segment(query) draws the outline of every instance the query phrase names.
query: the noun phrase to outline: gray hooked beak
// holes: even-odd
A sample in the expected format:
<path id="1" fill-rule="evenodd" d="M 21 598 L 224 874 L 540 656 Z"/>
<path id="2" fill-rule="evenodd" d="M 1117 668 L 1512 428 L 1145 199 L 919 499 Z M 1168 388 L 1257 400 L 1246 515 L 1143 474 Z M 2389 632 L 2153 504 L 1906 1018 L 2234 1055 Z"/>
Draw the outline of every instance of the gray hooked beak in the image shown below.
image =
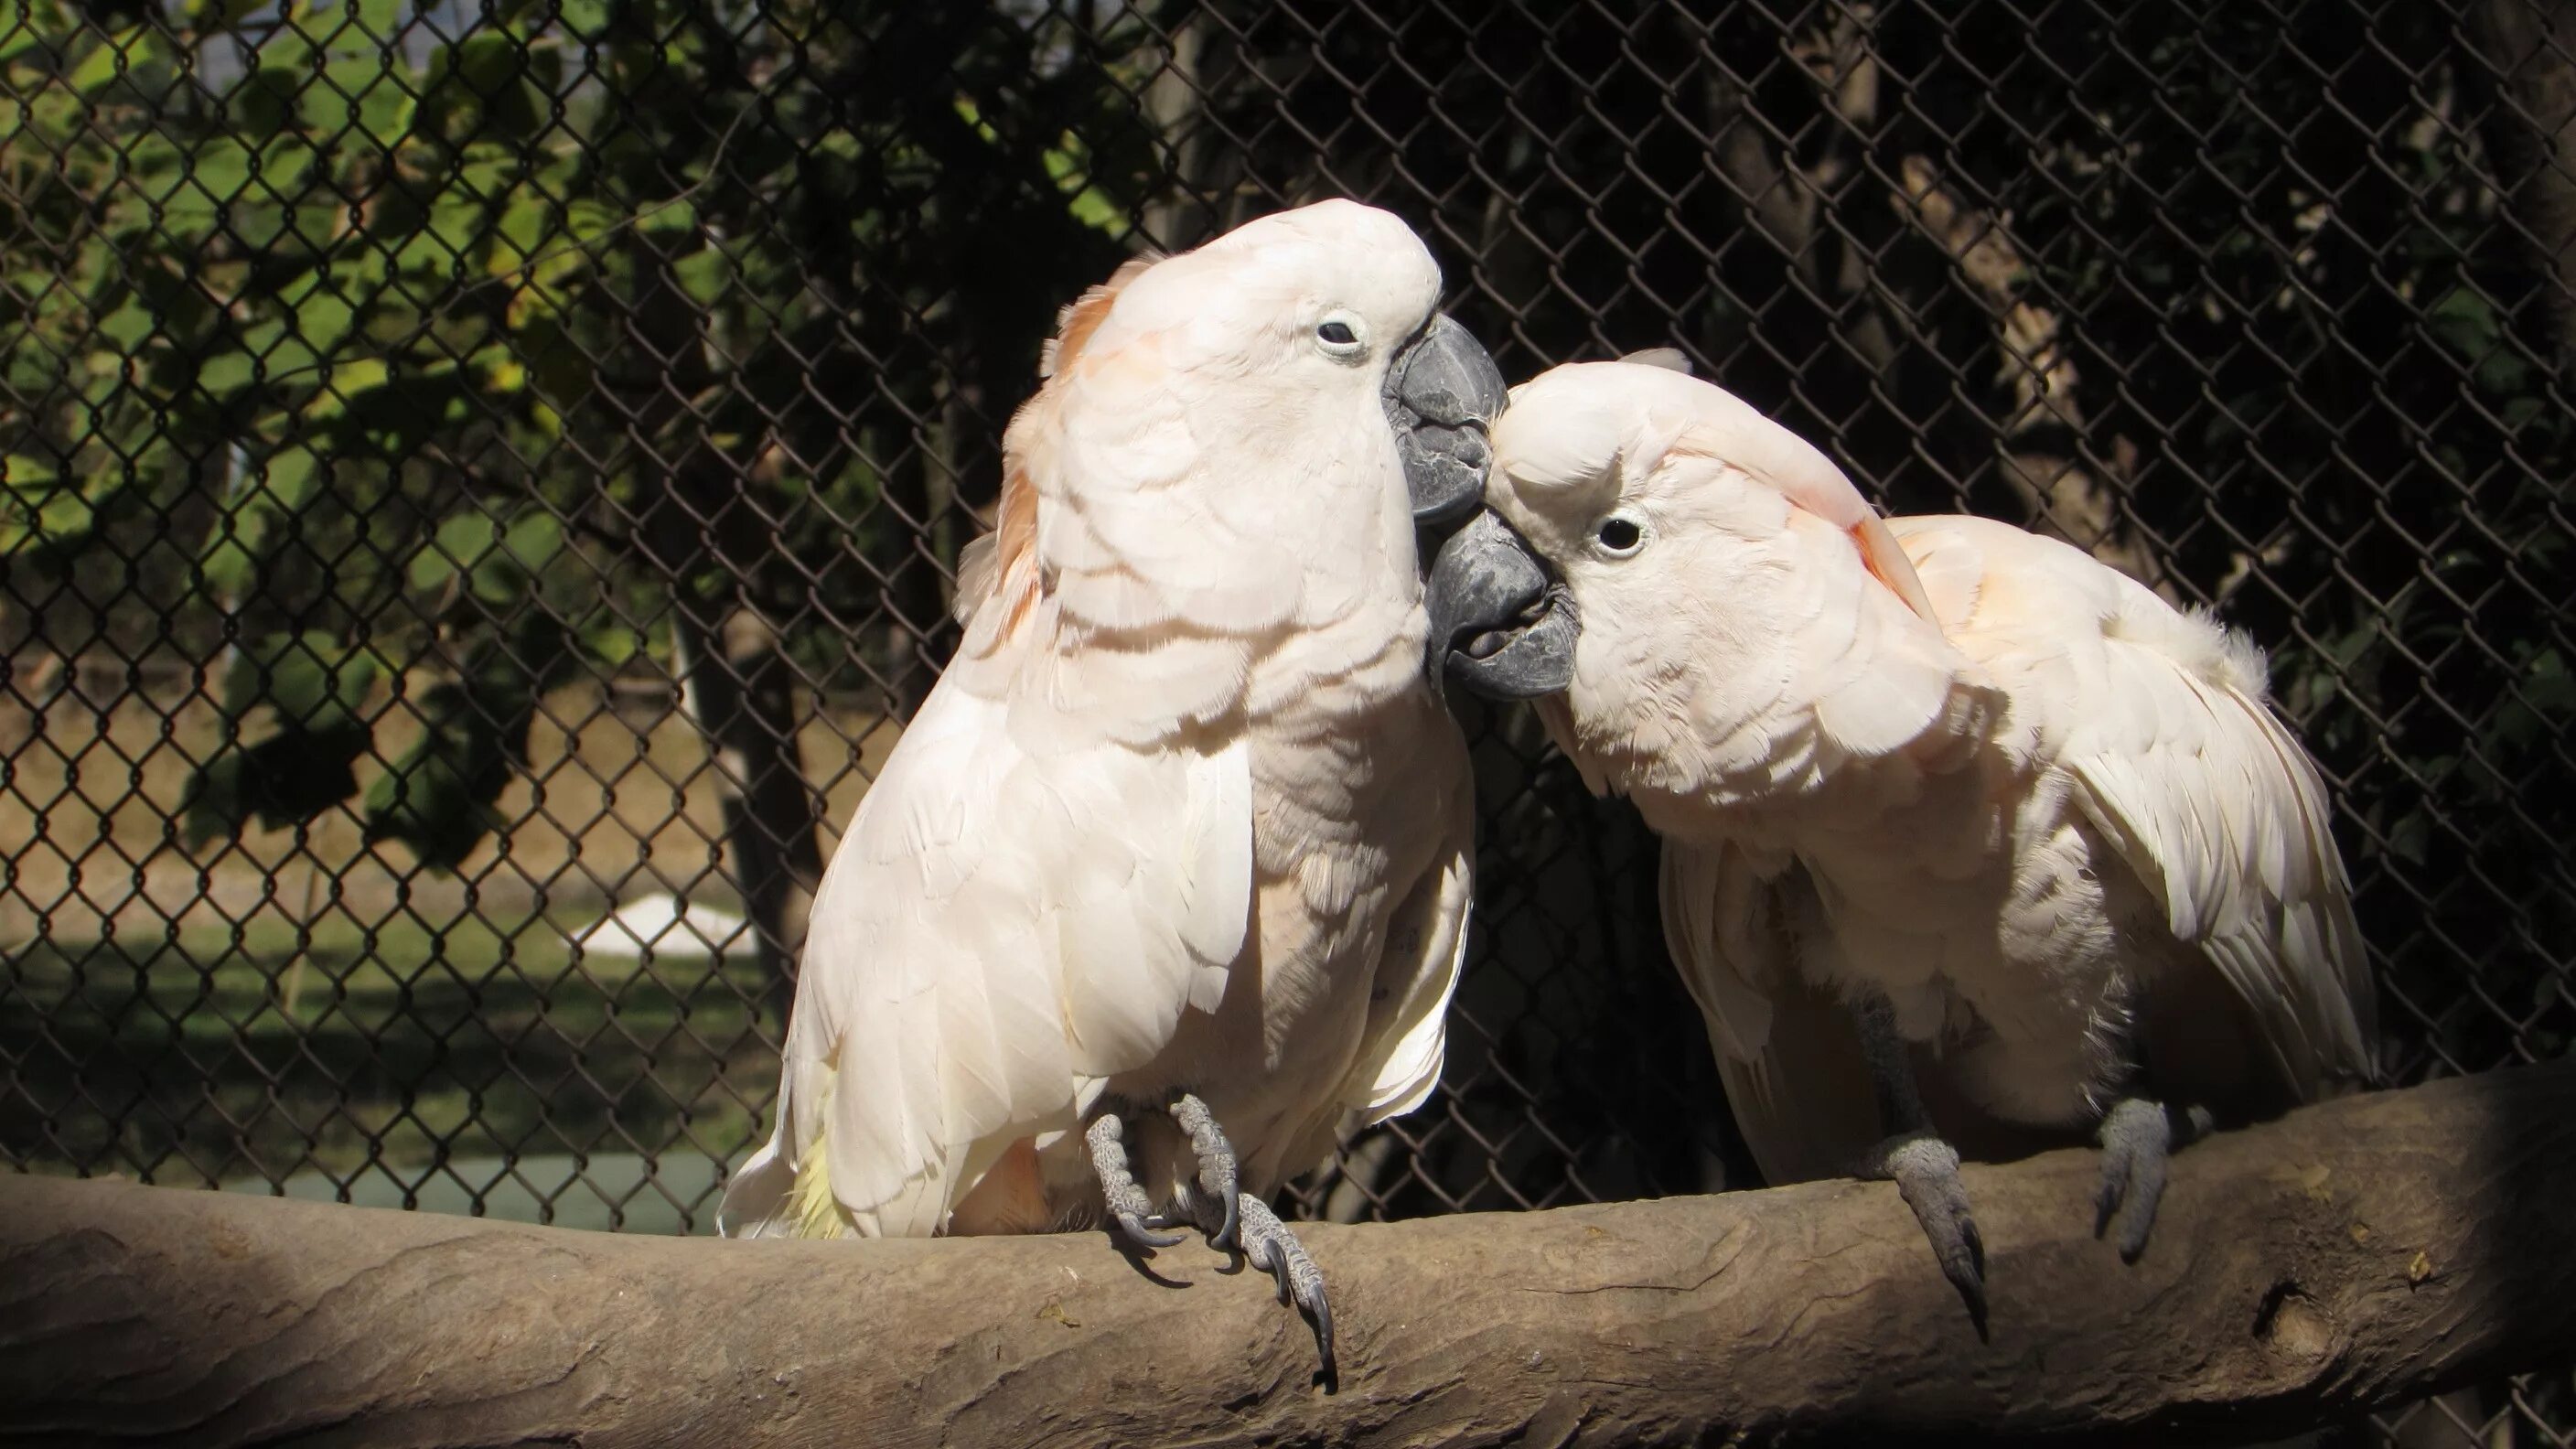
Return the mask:
<path id="1" fill-rule="evenodd" d="M 1507 390 L 1496 364 L 1472 333 L 1446 315 L 1438 316 L 1390 365 L 1383 402 L 1396 435 L 1416 527 L 1438 531 L 1457 523 L 1480 504 L 1492 456 L 1488 429 L 1506 406 Z"/>
<path id="2" fill-rule="evenodd" d="M 1571 598 L 1561 585 L 1552 584 L 1545 570 L 1503 519 L 1490 510 L 1480 510 L 1474 520 L 1447 540 L 1434 560 L 1424 603 L 1430 624 L 1427 667 L 1434 694 L 1440 693 L 1444 674 L 1478 695 L 1500 700 L 1528 700 L 1564 690 L 1572 680 L 1578 624 Z"/>

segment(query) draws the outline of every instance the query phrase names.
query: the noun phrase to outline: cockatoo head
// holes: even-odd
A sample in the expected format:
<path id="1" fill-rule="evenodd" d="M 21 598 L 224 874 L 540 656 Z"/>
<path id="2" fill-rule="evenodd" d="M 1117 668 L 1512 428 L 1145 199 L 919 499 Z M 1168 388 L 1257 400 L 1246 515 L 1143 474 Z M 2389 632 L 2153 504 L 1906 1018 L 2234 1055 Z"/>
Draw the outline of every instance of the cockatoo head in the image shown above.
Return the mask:
<path id="1" fill-rule="evenodd" d="M 1394 215 L 1347 201 L 1329 201 L 1259 218 L 1182 255 L 1135 259 L 1066 308 L 1040 363 L 1045 384 L 1016 413 L 1004 439 L 1004 479 L 993 531 L 961 556 L 957 604 L 966 658 L 992 655 L 1034 618 L 1054 653 L 1113 639 L 1138 668 L 1172 668 L 1207 682 L 1201 704 L 1226 709 L 1260 636 L 1365 618 L 1354 639 L 1382 622 L 1415 657 L 1421 564 L 1434 542 L 1479 508 L 1491 462 L 1490 428 L 1507 399 L 1498 369 L 1468 331 L 1438 313 L 1440 274 L 1423 242 Z M 1094 656 L 1079 674 L 1085 693 L 1129 690 L 1126 676 Z M 1210 655 L 1183 668 L 1173 647 L 1142 652 L 1148 637 Z M 1070 699 L 1075 675 L 1050 675 L 1051 698 Z"/>
<path id="2" fill-rule="evenodd" d="M 1490 466 L 1489 428 L 1505 404 L 1506 388 L 1490 356 L 1464 327 L 1437 312 L 1441 273 L 1423 242 L 1396 216 L 1348 200 L 1331 200 L 1254 220 L 1188 253 L 1150 264 L 1118 284 L 1114 303 L 1091 330 L 1064 345 L 1113 366 L 1122 357 L 1196 383 L 1193 431 L 1251 457 L 1297 458 L 1311 453 L 1316 439 L 1348 432 L 1335 424 L 1378 410 L 1393 428 L 1416 524 L 1443 533 L 1477 508 Z"/>
<path id="3" fill-rule="evenodd" d="M 1785 648 L 1813 594 L 1789 581 L 1810 555 L 1792 545 L 1801 533 L 1847 537 L 1860 563 L 1926 618 L 1920 585 L 1893 537 L 1848 479 L 1819 451 L 1730 393 L 1691 376 L 1672 360 L 1562 365 L 1516 388 L 1494 434 L 1497 458 L 1488 492 L 1489 509 L 1450 540 L 1433 567 L 1427 605 L 1449 677 L 1490 697 L 1526 699 L 1566 692 L 1575 718 L 1619 716 L 1730 678 L 1766 677 L 1795 667 Z"/>

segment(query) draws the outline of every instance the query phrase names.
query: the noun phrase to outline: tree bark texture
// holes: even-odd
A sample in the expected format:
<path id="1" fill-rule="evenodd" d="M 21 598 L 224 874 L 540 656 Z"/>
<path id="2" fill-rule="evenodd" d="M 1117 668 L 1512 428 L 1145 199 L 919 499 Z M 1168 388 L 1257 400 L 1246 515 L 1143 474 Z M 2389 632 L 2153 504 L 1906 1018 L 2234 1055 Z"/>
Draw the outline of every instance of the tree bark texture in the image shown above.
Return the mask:
<path id="1" fill-rule="evenodd" d="M 663 487 L 638 520 L 640 539 L 656 568 L 678 583 L 670 595 L 673 663 L 684 709 L 706 744 L 722 804 L 730 876 L 753 928 L 771 1014 L 783 1032 L 811 900 L 821 875 L 817 801 L 802 770 L 794 696 L 795 668 L 784 652 L 781 632 L 761 611 L 757 579 L 776 559 L 772 526 L 748 501 L 743 482 L 756 468 L 748 458 L 721 450 L 704 414 L 687 402 L 714 378 L 707 329 L 714 325 L 688 298 L 665 254 L 638 240 L 632 248 L 638 275 L 651 280 L 628 318 L 629 334 L 639 345 L 634 391 L 642 397 L 629 430 L 642 470 L 660 475 Z M 711 597 L 701 597 L 691 581 L 710 575 L 727 580 Z"/>
<path id="2" fill-rule="evenodd" d="M 2492 75 L 2496 100 L 2484 127 L 2512 215 L 2528 236 L 2538 264 L 2554 281 L 2552 304 L 2562 356 L 2576 356 L 2576 0 L 2478 0 L 2469 13 L 2467 31 L 2476 55 Z"/>
<path id="3" fill-rule="evenodd" d="M 1230 1277 L 1201 1245 L 1164 1251 L 1142 1274 L 1099 1236 L 811 1244 L 637 1238 L 101 1182 L 0 1179 L 0 1444 L 663 1445 L 1652 1445 L 1804 1439 L 2247 1440 L 2569 1357 L 2575 1338 L 2576 1062 L 2324 1104 L 2182 1153 L 2149 1251 L 2132 1267 L 2091 1234 L 2092 1153 L 2063 1152 L 1966 1172 L 1991 1255 L 1992 1338 L 1981 1342 L 1891 1186 L 1850 1182 L 1550 1211 L 1300 1230 L 1331 1281 L 1343 1338 L 1338 1392 L 1315 1387 L 1309 1334 L 1255 1273 Z"/>

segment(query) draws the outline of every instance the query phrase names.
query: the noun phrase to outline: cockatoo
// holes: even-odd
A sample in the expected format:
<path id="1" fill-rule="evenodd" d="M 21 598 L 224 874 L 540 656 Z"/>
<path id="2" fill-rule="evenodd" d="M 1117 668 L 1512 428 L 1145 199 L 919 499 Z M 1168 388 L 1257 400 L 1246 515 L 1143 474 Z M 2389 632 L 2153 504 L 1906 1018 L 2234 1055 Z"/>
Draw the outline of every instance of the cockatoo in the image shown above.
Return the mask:
<path id="1" fill-rule="evenodd" d="M 1433 571 L 1431 614 L 1452 678 L 1493 695 L 1534 699 L 1552 736 L 1594 791 L 1628 794 L 1664 841 L 1660 907 L 1670 950 L 1703 1012 L 1734 1115 L 1766 1176 L 1779 1183 L 1852 1172 L 1894 1178 L 1981 1323 L 1985 1263 L 1952 1143 L 1995 1155 L 2089 1128 L 2103 1149 L 2096 1223 L 2132 1261 L 2145 1246 L 2172 1150 L 2221 1120 L 2265 1114 L 2374 1075 L 2375 999 L 2316 768 L 2266 702 L 2266 662 L 2252 645 L 2065 544 L 1972 516 L 1881 519 L 1824 455 L 1735 397 L 1662 362 L 1561 366 L 1515 389 L 1497 429 L 1489 512 L 1453 537 Z"/>
<path id="2" fill-rule="evenodd" d="M 1048 1232 L 1105 1222 L 1147 1247 L 1179 1242 L 1151 1230 L 1191 1222 L 1271 1273 L 1313 1322 L 1328 1376 L 1333 1335 L 1320 1272 L 1262 1199 L 1331 1151 L 1337 1131 L 1414 1109 L 1436 1084 L 1472 891 L 1472 791 L 1466 747 L 1428 681 L 1417 524 L 1441 533 L 1478 507 L 1504 385 L 1484 349 L 1436 308 L 1441 276 L 1424 243 L 1389 213 L 1335 200 L 1259 219 L 1183 256 L 1131 263 L 1064 311 L 1035 396 L 1010 422 L 996 530 L 970 547 L 959 572 L 963 642 L 857 810 L 816 895 L 782 1066 L 774 1134 L 732 1180 L 718 1214 L 728 1236 L 913 1236 Z"/>

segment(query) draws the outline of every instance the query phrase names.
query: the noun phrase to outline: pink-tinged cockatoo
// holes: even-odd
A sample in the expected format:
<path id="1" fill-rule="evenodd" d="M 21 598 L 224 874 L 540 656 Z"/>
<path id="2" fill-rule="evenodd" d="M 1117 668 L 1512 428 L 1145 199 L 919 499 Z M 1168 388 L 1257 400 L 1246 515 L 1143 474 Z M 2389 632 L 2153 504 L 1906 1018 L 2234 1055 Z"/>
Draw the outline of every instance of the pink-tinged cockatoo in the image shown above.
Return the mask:
<path id="1" fill-rule="evenodd" d="M 718 1221 L 734 1237 L 1036 1233 L 1105 1222 L 1142 1245 L 1171 1245 L 1151 1229 L 1192 1222 L 1272 1273 L 1312 1319 L 1329 1375 L 1333 1338 L 1320 1273 L 1262 1198 L 1330 1153 L 1337 1131 L 1412 1110 L 1436 1084 L 1471 896 L 1472 795 L 1467 751 L 1429 682 L 1416 524 L 1444 532 L 1478 505 L 1504 386 L 1483 348 L 1436 309 L 1440 273 L 1421 240 L 1389 213 L 1337 200 L 1256 220 L 1188 254 L 1130 264 L 1065 311 L 1036 395 L 1010 423 L 996 531 L 971 547 L 960 571 L 961 646 L 858 808 L 815 898 L 783 1063 L 774 1136 L 731 1181 Z"/>
<path id="2" fill-rule="evenodd" d="M 1492 695 L 1534 699 L 1551 734 L 1595 791 L 1626 793 L 1665 842 L 1660 901 L 1668 944 L 1704 1014 L 1733 1111 L 1760 1166 L 1775 1183 L 1857 1172 L 1894 1178 L 1980 1321 L 1985 1264 L 1951 1144 L 1990 1154 L 2088 1129 L 2104 1149 L 2097 1222 L 2132 1260 L 2145 1245 L 2171 1150 L 2219 1120 L 2264 1114 L 2373 1076 L 2375 1000 L 2317 770 L 2265 701 L 2265 663 L 2255 648 L 2068 545 L 1963 515 L 1881 519 L 1824 455 L 1732 395 L 1662 363 L 1562 366 L 1516 389 L 1496 430 L 1490 511 L 1452 537 L 1433 572 L 1431 610 L 1452 679 Z"/>

